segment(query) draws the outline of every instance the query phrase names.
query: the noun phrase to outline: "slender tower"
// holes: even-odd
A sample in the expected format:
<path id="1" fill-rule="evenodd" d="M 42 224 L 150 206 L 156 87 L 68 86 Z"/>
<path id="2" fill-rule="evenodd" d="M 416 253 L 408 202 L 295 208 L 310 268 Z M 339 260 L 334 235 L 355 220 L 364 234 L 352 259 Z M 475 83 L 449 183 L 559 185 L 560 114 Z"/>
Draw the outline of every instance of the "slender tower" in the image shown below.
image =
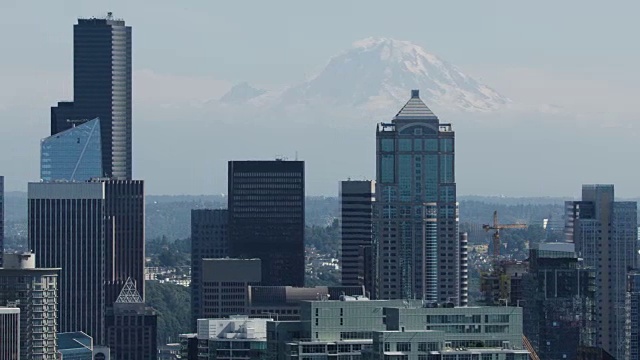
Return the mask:
<path id="1" fill-rule="evenodd" d="M 95 18 L 79 19 L 74 29 L 74 102 L 60 102 L 51 109 L 51 135 L 54 135 L 86 121 L 99 118 L 100 124 L 103 175 L 111 178 L 132 179 L 132 28 L 126 25 L 124 20 L 114 18 L 111 12 L 104 18 Z"/>
<path id="2" fill-rule="evenodd" d="M 429 301 L 460 303 L 461 259 L 458 229 L 459 224 L 454 167 L 454 133 L 450 124 L 441 123 L 438 118 L 420 99 L 418 90 L 412 90 L 411 97 L 390 123 L 378 124 L 376 134 L 376 177 L 375 245 L 377 274 L 376 294 L 379 299 L 423 299 Z"/>

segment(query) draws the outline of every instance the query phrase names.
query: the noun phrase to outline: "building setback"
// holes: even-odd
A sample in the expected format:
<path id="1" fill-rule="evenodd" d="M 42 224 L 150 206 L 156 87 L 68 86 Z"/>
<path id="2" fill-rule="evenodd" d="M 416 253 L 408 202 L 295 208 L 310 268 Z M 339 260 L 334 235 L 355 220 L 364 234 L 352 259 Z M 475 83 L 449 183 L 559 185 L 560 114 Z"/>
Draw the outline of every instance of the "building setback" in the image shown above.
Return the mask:
<path id="1" fill-rule="evenodd" d="M 13 307 L 4 307 L 0 306 L 0 359 L 13 360 L 20 360 L 20 309 Z"/>
<path id="2" fill-rule="evenodd" d="M 304 248 L 305 210 L 304 161 L 295 161 L 274 160 L 276 161 L 229 161 L 228 168 L 229 250 L 229 256 L 235 258 L 259 258 L 262 262 L 262 285 L 277 285 L 304 286 L 304 271 L 305 253 Z"/>
<path id="3" fill-rule="evenodd" d="M 228 242 L 227 238 L 228 212 L 226 209 L 200 209 L 191 211 L 191 286 L 190 284 L 191 298 L 192 326 L 195 328 L 197 319 L 200 317 L 199 312 L 203 295 L 201 286 L 202 270 L 202 260 L 206 258 L 210 259 L 217 258 L 224 258 L 228 256 Z"/>
<path id="4" fill-rule="evenodd" d="M 74 26 L 74 82 L 73 86 L 74 102 L 60 102 L 51 109 L 51 136 L 59 133 L 87 120 L 100 117 L 103 176 L 122 179 L 132 179 L 132 28 L 126 25 L 124 20 L 114 18 L 110 12 L 105 18 L 94 18 L 78 19 L 78 23 Z"/>
<path id="5" fill-rule="evenodd" d="M 29 253 L 19 254 L 12 254 L 6 253 L 4 268 L 0 268 L 0 306 L 16 307 L 20 309 L 20 359 L 37 360 L 55 360 L 57 348 L 56 331 L 58 303 L 58 286 L 59 268 L 36 268 L 34 254 Z M 3 332 L 0 332 L 0 339 L 2 339 Z"/>
<path id="6" fill-rule="evenodd" d="M 103 175 L 100 123 L 100 119 L 93 119 L 63 131 L 41 140 L 41 153 L 40 180 L 45 181 L 87 181 L 93 178 L 99 178 Z"/>
<path id="7" fill-rule="evenodd" d="M 579 257 L 584 258 L 584 266 L 595 273 L 596 332 L 595 345 L 618 359 L 623 359 L 626 342 L 625 337 L 625 304 L 628 270 L 637 268 L 638 239 L 637 222 L 637 202 L 614 202 L 614 185 L 582 185 L 582 201 L 570 201 L 565 204 L 565 230 L 568 240 L 574 243 Z"/>
<path id="8" fill-rule="evenodd" d="M 139 289 L 144 287 L 144 185 L 142 181 L 105 180 L 101 181 L 70 183 L 30 183 L 28 192 L 29 212 L 29 240 L 31 248 L 41 253 L 36 262 L 39 267 L 62 267 L 60 285 L 59 332 L 82 331 L 92 337 L 97 344 L 105 345 L 104 323 L 106 308 L 114 302 L 128 278 L 132 278 Z"/>
<path id="9" fill-rule="evenodd" d="M 441 123 L 438 118 L 420 99 L 418 90 L 412 90 L 411 97 L 390 123 L 379 123 L 376 130 L 376 202 L 374 219 L 375 225 L 376 271 L 376 299 L 422 299 L 429 301 L 461 303 L 461 263 L 458 206 L 456 200 L 456 191 L 454 157 L 454 133 L 450 124 Z"/>
<path id="10" fill-rule="evenodd" d="M 371 261 L 367 258 L 372 255 L 370 249 L 372 245 L 373 233 L 373 206 L 375 198 L 375 181 L 341 181 L 340 191 L 341 211 L 341 282 L 343 286 L 365 286 L 367 291 L 371 291 L 372 281 Z"/>

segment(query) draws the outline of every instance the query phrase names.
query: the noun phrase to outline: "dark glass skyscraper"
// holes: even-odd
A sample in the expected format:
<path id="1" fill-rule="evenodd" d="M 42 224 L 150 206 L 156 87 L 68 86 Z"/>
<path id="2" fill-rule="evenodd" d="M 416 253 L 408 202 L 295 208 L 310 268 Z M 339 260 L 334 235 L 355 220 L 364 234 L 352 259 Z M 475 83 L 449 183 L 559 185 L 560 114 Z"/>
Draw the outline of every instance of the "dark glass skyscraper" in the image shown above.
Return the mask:
<path id="1" fill-rule="evenodd" d="M 594 276 L 592 272 L 581 267 L 581 259 L 577 258 L 573 243 L 541 243 L 530 249 L 529 262 L 529 271 L 522 276 L 523 290 L 523 298 L 518 305 L 523 307 L 524 334 L 528 339 L 541 359 L 559 360 L 576 358 L 578 346 L 593 346 L 595 333 L 594 312 Z"/>
<path id="2" fill-rule="evenodd" d="M 68 183 L 30 183 L 28 191 L 29 213 L 29 247 L 38 253 L 36 261 L 38 267 L 62 267 L 59 285 L 60 298 L 59 317 L 59 332 L 83 331 L 93 337 L 96 344 L 105 345 L 105 310 L 114 303 L 128 278 L 132 278 L 142 295 L 144 286 L 144 190 L 142 181 L 107 180 L 103 181 Z"/>
<path id="3" fill-rule="evenodd" d="M 191 300 L 192 326 L 196 327 L 197 319 L 204 317 L 200 311 L 202 308 L 201 303 L 204 299 L 204 294 L 201 287 L 203 259 L 224 258 L 228 256 L 228 238 L 227 234 L 228 220 L 228 211 L 225 209 L 199 209 L 191 211 Z"/>
<path id="4" fill-rule="evenodd" d="M 51 107 L 51 136 L 70 128 L 75 124 L 99 117 L 100 121 L 102 141 L 102 163 L 104 176 L 122 179 L 131 179 L 132 175 L 132 58 L 131 54 L 132 44 L 131 27 L 125 25 L 124 20 L 116 19 L 110 13 L 104 18 L 79 19 L 74 28 L 74 102 L 59 102 L 57 106 Z"/>
<path id="5" fill-rule="evenodd" d="M 304 211 L 305 196 L 304 177 L 304 161 L 230 161 L 228 165 L 229 250 L 229 256 L 236 258 L 258 258 L 262 260 L 262 277 L 263 285 L 281 285 L 304 286 L 304 264 L 305 260 L 304 243 L 305 216 Z"/>
<path id="6" fill-rule="evenodd" d="M 373 232 L 373 207 L 375 195 L 375 182 L 370 180 L 356 181 L 341 181 L 340 191 L 341 211 L 341 282 L 343 286 L 366 286 L 366 291 L 371 291 L 370 285 L 366 284 L 371 276 L 370 260 Z"/>
<path id="7" fill-rule="evenodd" d="M 418 90 L 412 90 L 410 99 L 390 122 L 378 124 L 376 131 L 377 167 L 374 246 L 376 250 L 377 279 L 376 294 L 378 299 L 422 299 L 430 301 L 461 303 L 461 256 L 460 251 L 458 206 L 456 200 L 456 189 L 454 165 L 454 133 L 450 124 L 440 122 L 438 118 L 420 99 Z"/>

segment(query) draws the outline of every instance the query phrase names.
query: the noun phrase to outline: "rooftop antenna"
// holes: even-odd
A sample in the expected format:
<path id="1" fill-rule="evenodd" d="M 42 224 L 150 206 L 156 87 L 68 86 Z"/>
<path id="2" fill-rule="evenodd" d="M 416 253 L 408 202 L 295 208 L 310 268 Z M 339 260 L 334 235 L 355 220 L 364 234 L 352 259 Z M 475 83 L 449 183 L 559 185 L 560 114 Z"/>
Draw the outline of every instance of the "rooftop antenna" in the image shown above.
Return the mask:
<path id="1" fill-rule="evenodd" d="M 298 152 L 296 149 L 295 154 L 295 161 L 298 161 Z"/>

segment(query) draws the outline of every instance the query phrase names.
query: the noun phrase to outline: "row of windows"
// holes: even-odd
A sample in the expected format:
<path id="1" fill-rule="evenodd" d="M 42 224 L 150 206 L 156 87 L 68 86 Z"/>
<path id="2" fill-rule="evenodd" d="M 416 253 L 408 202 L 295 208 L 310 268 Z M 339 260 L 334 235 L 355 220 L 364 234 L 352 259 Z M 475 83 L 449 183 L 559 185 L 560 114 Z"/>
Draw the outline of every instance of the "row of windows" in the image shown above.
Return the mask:
<path id="1" fill-rule="evenodd" d="M 395 139 L 389 138 L 381 138 L 379 144 L 381 152 L 409 151 L 418 152 L 438 152 L 436 151 L 445 152 L 454 152 L 454 138 L 430 138 L 426 139 L 422 138 L 402 138 L 398 139 L 398 145 L 396 149 L 395 143 L 396 145 Z"/>
<path id="2" fill-rule="evenodd" d="M 232 175 L 235 177 L 301 177 L 303 173 L 297 172 L 236 172 Z"/>

